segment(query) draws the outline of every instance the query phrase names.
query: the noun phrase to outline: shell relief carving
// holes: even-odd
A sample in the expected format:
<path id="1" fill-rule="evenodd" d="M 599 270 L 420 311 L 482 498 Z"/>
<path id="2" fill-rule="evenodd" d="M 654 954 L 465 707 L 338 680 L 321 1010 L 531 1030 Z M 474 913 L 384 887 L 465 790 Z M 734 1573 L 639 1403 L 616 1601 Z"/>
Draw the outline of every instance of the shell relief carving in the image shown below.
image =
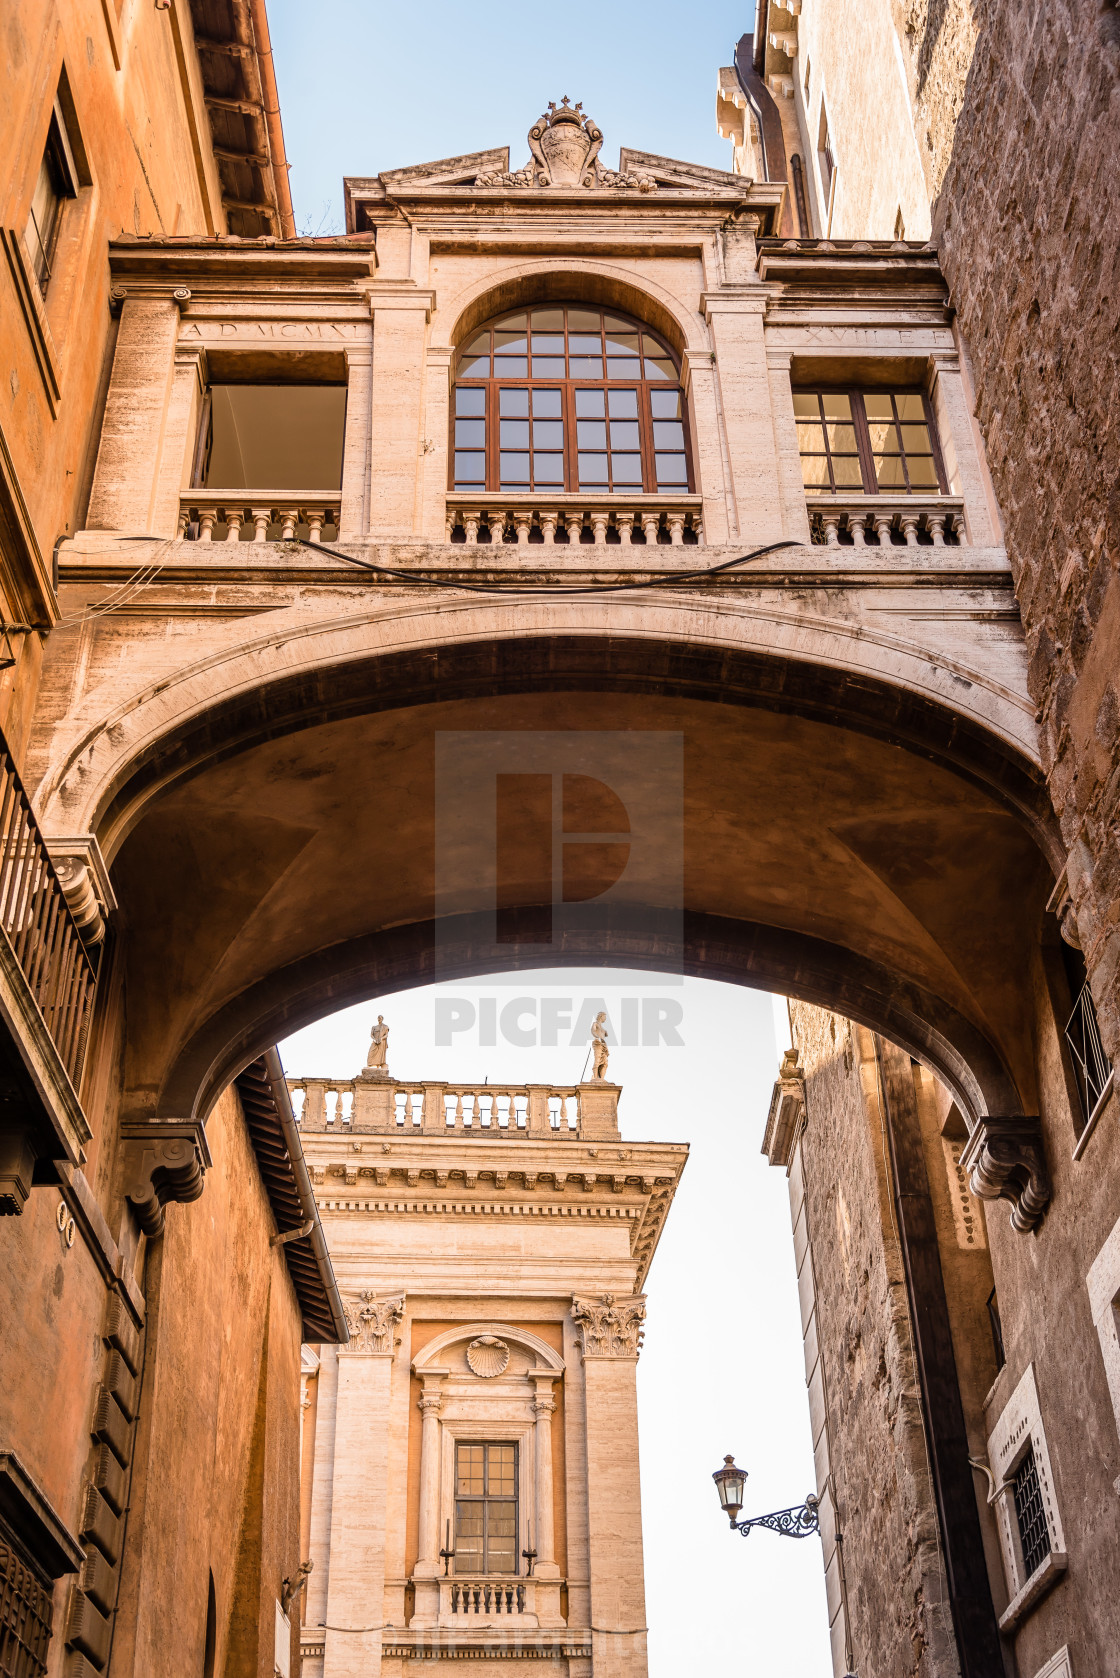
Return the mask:
<path id="1" fill-rule="evenodd" d="M 492 1378 L 502 1374 L 508 1366 L 510 1359 L 510 1350 L 507 1344 L 494 1335 L 484 1335 L 475 1339 L 468 1345 L 466 1353 L 467 1362 L 474 1374 L 482 1378 Z"/>

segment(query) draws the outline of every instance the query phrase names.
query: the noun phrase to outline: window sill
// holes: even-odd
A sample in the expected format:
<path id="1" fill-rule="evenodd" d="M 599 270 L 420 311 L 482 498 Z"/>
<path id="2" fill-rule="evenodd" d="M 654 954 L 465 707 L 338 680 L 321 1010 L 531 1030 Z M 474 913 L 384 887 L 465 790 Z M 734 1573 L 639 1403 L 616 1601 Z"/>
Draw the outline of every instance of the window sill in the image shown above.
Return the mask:
<path id="1" fill-rule="evenodd" d="M 1004 1633 L 1011 1633 L 1037 1604 L 1064 1577 L 1068 1564 L 1068 1556 L 1065 1552 L 1051 1551 L 1012 1600 L 999 1619 L 999 1630 Z"/>
<path id="2" fill-rule="evenodd" d="M 1115 1081 L 1115 1072 L 1111 1071 L 1101 1095 L 1094 1107 L 1078 1139 L 1072 1154 L 1073 1162 L 1079 1160 L 1083 1154 L 1113 1093 Z"/>

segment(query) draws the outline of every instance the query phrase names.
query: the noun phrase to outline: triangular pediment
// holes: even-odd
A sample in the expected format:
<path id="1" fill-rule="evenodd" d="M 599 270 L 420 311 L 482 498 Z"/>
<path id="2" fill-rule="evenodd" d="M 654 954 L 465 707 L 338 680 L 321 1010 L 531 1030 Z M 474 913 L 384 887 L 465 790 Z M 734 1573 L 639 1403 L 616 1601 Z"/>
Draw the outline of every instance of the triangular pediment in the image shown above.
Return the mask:
<path id="1" fill-rule="evenodd" d="M 409 187 L 435 187 L 472 184 L 478 175 L 486 173 L 503 173 L 509 170 L 509 147 L 506 146 L 381 172 L 377 180 L 391 192 L 398 188 Z"/>
<path id="2" fill-rule="evenodd" d="M 653 178 L 661 186 L 702 193 L 732 193 L 736 196 L 745 196 L 750 184 L 746 178 L 734 173 L 628 148 L 621 148 L 619 169 L 622 174 Z"/>

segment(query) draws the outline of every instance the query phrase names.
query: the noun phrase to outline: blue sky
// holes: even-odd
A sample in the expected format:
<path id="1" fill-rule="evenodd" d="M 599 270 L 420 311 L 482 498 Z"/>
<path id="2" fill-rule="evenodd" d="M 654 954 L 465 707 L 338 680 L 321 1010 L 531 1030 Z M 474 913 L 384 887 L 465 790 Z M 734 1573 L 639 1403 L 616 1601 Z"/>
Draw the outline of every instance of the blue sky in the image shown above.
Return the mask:
<path id="1" fill-rule="evenodd" d="M 603 160 L 616 168 L 619 144 L 716 167 L 731 168 L 731 146 L 716 134 L 714 111 L 717 69 L 731 62 L 735 40 L 753 25 L 753 0 L 712 0 L 688 7 L 661 0 L 620 0 L 579 8 L 517 4 L 504 0 L 468 5 L 445 0 L 389 5 L 362 0 L 270 0 L 269 14 L 297 225 L 302 233 L 342 229 L 342 178 L 508 144 L 513 168 L 529 158 L 525 135 L 550 100 L 579 99 L 605 133 Z"/>

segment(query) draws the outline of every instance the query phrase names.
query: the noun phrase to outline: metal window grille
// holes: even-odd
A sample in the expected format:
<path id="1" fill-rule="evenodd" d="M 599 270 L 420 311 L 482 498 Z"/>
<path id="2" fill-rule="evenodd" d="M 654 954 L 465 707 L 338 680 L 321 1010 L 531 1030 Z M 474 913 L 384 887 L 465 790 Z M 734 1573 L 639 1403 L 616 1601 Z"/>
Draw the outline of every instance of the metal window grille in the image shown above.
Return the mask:
<path id="1" fill-rule="evenodd" d="M 47 1654 L 52 1628 L 52 1599 L 30 1568 L 25 1565 L 8 1545 L 0 1541 L 0 1678 L 42 1678 L 47 1669 Z"/>
<path id="2" fill-rule="evenodd" d="M 1014 1501 L 1022 1548 L 1026 1579 L 1030 1578 L 1050 1554 L 1052 1548 L 1033 1448 L 1029 1450 L 1016 1471 L 1014 1479 Z"/>
<path id="3" fill-rule="evenodd" d="M 1087 982 L 1079 994 L 1065 1029 L 1065 1035 L 1072 1059 L 1080 1097 L 1086 1121 L 1091 1117 L 1103 1095 L 1112 1072 L 1112 1066 L 1104 1050 L 1094 1002 Z"/>

